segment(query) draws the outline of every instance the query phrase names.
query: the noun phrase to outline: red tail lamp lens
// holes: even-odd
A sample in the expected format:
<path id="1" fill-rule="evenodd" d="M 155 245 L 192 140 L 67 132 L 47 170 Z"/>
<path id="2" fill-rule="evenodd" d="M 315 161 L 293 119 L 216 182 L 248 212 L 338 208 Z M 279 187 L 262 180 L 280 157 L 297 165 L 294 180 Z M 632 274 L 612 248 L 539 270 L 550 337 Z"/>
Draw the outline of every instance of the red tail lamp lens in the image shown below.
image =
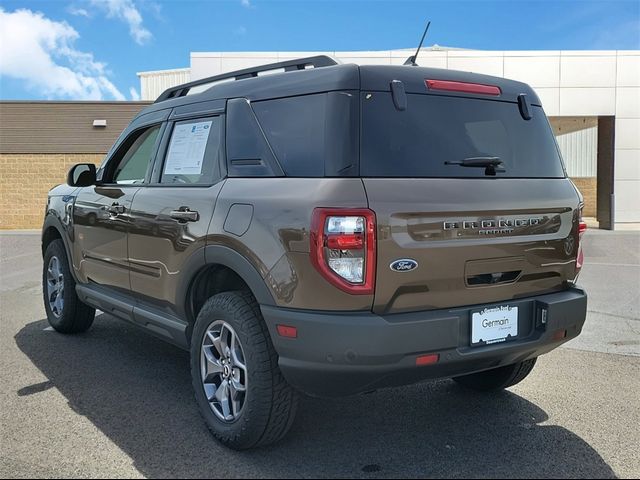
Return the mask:
<path id="1" fill-rule="evenodd" d="M 579 229 L 578 231 L 580 235 L 584 234 L 587 230 L 587 226 L 586 222 L 582 221 L 580 221 L 579 224 Z"/>
<path id="2" fill-rule="evenodd" d="M 364 248 L 364 236 L 361 234 L 343 234 L 339 235 L 327 235 L 327 247 L 331 249 L 346 250 L 360 249 Z"/>
<path id="3" fill-rule="evenodd" d="M 583 208 L 581 205 L 579 215 L 578 232 L 579 236 L 578 241 L 578 250 L 576 258 L 576 270 L 579 272 L 583 266 L 584 260 L 584 255 L 582 247 L 582 238 L 584 234 L 587 230 L 587 223 L 583 220 L 582 213 Z"/>
<path id="4" fill-rule="evenodd" d="M 341 290 L 351 294 L 360 294 L 369 295 L 374 292 L 376 261 L 376 223 L 374 211 L 367 209 L 335 208 L 317 208 L 313 211 L 310 234 L 310 256 L 311 262 L 319 273 L 330 283 Z"/>

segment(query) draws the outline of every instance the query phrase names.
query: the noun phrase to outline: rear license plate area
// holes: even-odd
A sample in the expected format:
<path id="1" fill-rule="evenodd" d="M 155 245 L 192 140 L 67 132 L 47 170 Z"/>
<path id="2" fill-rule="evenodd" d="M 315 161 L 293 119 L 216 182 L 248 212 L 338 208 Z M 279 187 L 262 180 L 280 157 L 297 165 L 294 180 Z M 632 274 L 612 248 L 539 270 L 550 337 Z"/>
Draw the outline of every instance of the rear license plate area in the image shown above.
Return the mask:
<path id="1" fill-rule="evenodd" d="M 519 307 L 510 305 L 498 305 L 470 311 L 471 321 L 471 337 L 470 342 L 471 346 L 476 346 L 487 345 L 511 341 L 516 339 L 518 335 L 518 325 L 519 319 L 518 315 Z"/>

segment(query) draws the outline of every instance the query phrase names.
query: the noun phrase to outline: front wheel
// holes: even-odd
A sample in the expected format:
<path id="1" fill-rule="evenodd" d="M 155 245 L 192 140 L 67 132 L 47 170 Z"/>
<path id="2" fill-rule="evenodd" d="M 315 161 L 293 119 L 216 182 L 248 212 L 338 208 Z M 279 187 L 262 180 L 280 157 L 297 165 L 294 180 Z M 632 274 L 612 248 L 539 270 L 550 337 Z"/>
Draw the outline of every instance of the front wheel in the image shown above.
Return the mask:
<path id="1" fill-rule="evenodd" d="M 199 312 L 194 328 L 191 344 L 191 375 L 197 403 L 210 430 L 219 441 L 230 448 L 241 450 L 273 443 L 284 437 L 292 425 L 297 407 L 297 395 L 284 379 L 278 366 L 276 353 L 256 302 L 249 292 L 224 292 L 210 298 Z"/>
<path id="2" fill-rule="evenodd" d="M 533 358 L 522 362 L 476 373 L 453 378 L 454 381 L 470 389 L 484 392 L 501 390 L 517 384 L 526 378 L 532 370 L 535 365 L 537 358 Z"/>
<path id="3" fill-rule="evenodd" d="M 61 239 L 56 239 L 48 245 L 44 255 L 42 284 L 45 309 L 49 323 L 55 330 L 61 333 L 80 333 L 89 329 L 94 321 L 95 309 L 83 303 L 77 295 L 75 289 L 76 283 L 71 273 L 64 245 Z"/>

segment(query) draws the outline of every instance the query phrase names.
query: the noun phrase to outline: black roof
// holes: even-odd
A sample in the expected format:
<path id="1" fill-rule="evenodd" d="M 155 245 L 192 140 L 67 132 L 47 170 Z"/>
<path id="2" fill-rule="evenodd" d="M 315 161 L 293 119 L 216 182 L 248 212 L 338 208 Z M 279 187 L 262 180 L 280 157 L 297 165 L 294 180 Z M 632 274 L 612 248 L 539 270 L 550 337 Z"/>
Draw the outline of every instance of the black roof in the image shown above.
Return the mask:
<path id="1" fill-rule="evenodd" d="M 517 102 L 518 95 L 525 93 L 531 104 L 541 105 L 539 98 L 530 86 L 524 83 L 497 77 L 453 70 L 406 66 L 339 64 L 332 65 L 326 61 L 327 66 L 320 65 L 314 68 L 293 69 L 280 73 L 265 75 L 251 74 L 251 68 L 175 87 L 162 94 L 155 103 L 143 110 L 142 114 L 190 104 L 242 97 L 254 101 L 331 91 L 360 90 L 381 91 L 390 91 L 390 81 L 397 80 L 403 82 L 406 93 L 427 93 L 439 95 L 488 98 L 483 95 L 447 91 L 427 90 L 425 79 L 446 80 L 498 86 L 501 90 L 501 94 L 491 100 Z M 230 80 L 215 84 L 201 93 L 185 95 L 192 86 L 204 85 L 217 79 Z M 258 71 L 270 70 L 264 66 L 254 69 Z M 312 60 L 327 57 L 311 57 Z M 172 97 L 177 92 L 182 96 Z M 271 68 L 282 64 L 272 64 Z"/>

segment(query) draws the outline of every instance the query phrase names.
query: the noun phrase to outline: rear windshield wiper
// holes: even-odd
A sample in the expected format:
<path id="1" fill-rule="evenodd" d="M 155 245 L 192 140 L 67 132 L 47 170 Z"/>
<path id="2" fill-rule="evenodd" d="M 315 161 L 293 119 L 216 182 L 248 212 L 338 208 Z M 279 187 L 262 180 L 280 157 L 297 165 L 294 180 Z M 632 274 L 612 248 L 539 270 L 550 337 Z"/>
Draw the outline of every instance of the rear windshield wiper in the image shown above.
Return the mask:
<path id="1" fill-rule="evenodd" d="M 462 160 L 454 161 L 446 161 L 445 164 L 448 165 L 459 165 L 465 167 L 478 167 L 482 168 L 491 167 L 496 167 L 502 165 L 502 160 L 498 157 L 469 157 Z"/>
<path id="2" fill-rule="evenodd" d="M 502 160 L 498 157 L 469 157 L 462 160 L 454 161 L 446 161 L 444 165 L 458 165 L 464 167 L 470 167 L 485 168 L 485 175 L 495 176 L 497 171 L 504 172 L 504 166 Z"/>

